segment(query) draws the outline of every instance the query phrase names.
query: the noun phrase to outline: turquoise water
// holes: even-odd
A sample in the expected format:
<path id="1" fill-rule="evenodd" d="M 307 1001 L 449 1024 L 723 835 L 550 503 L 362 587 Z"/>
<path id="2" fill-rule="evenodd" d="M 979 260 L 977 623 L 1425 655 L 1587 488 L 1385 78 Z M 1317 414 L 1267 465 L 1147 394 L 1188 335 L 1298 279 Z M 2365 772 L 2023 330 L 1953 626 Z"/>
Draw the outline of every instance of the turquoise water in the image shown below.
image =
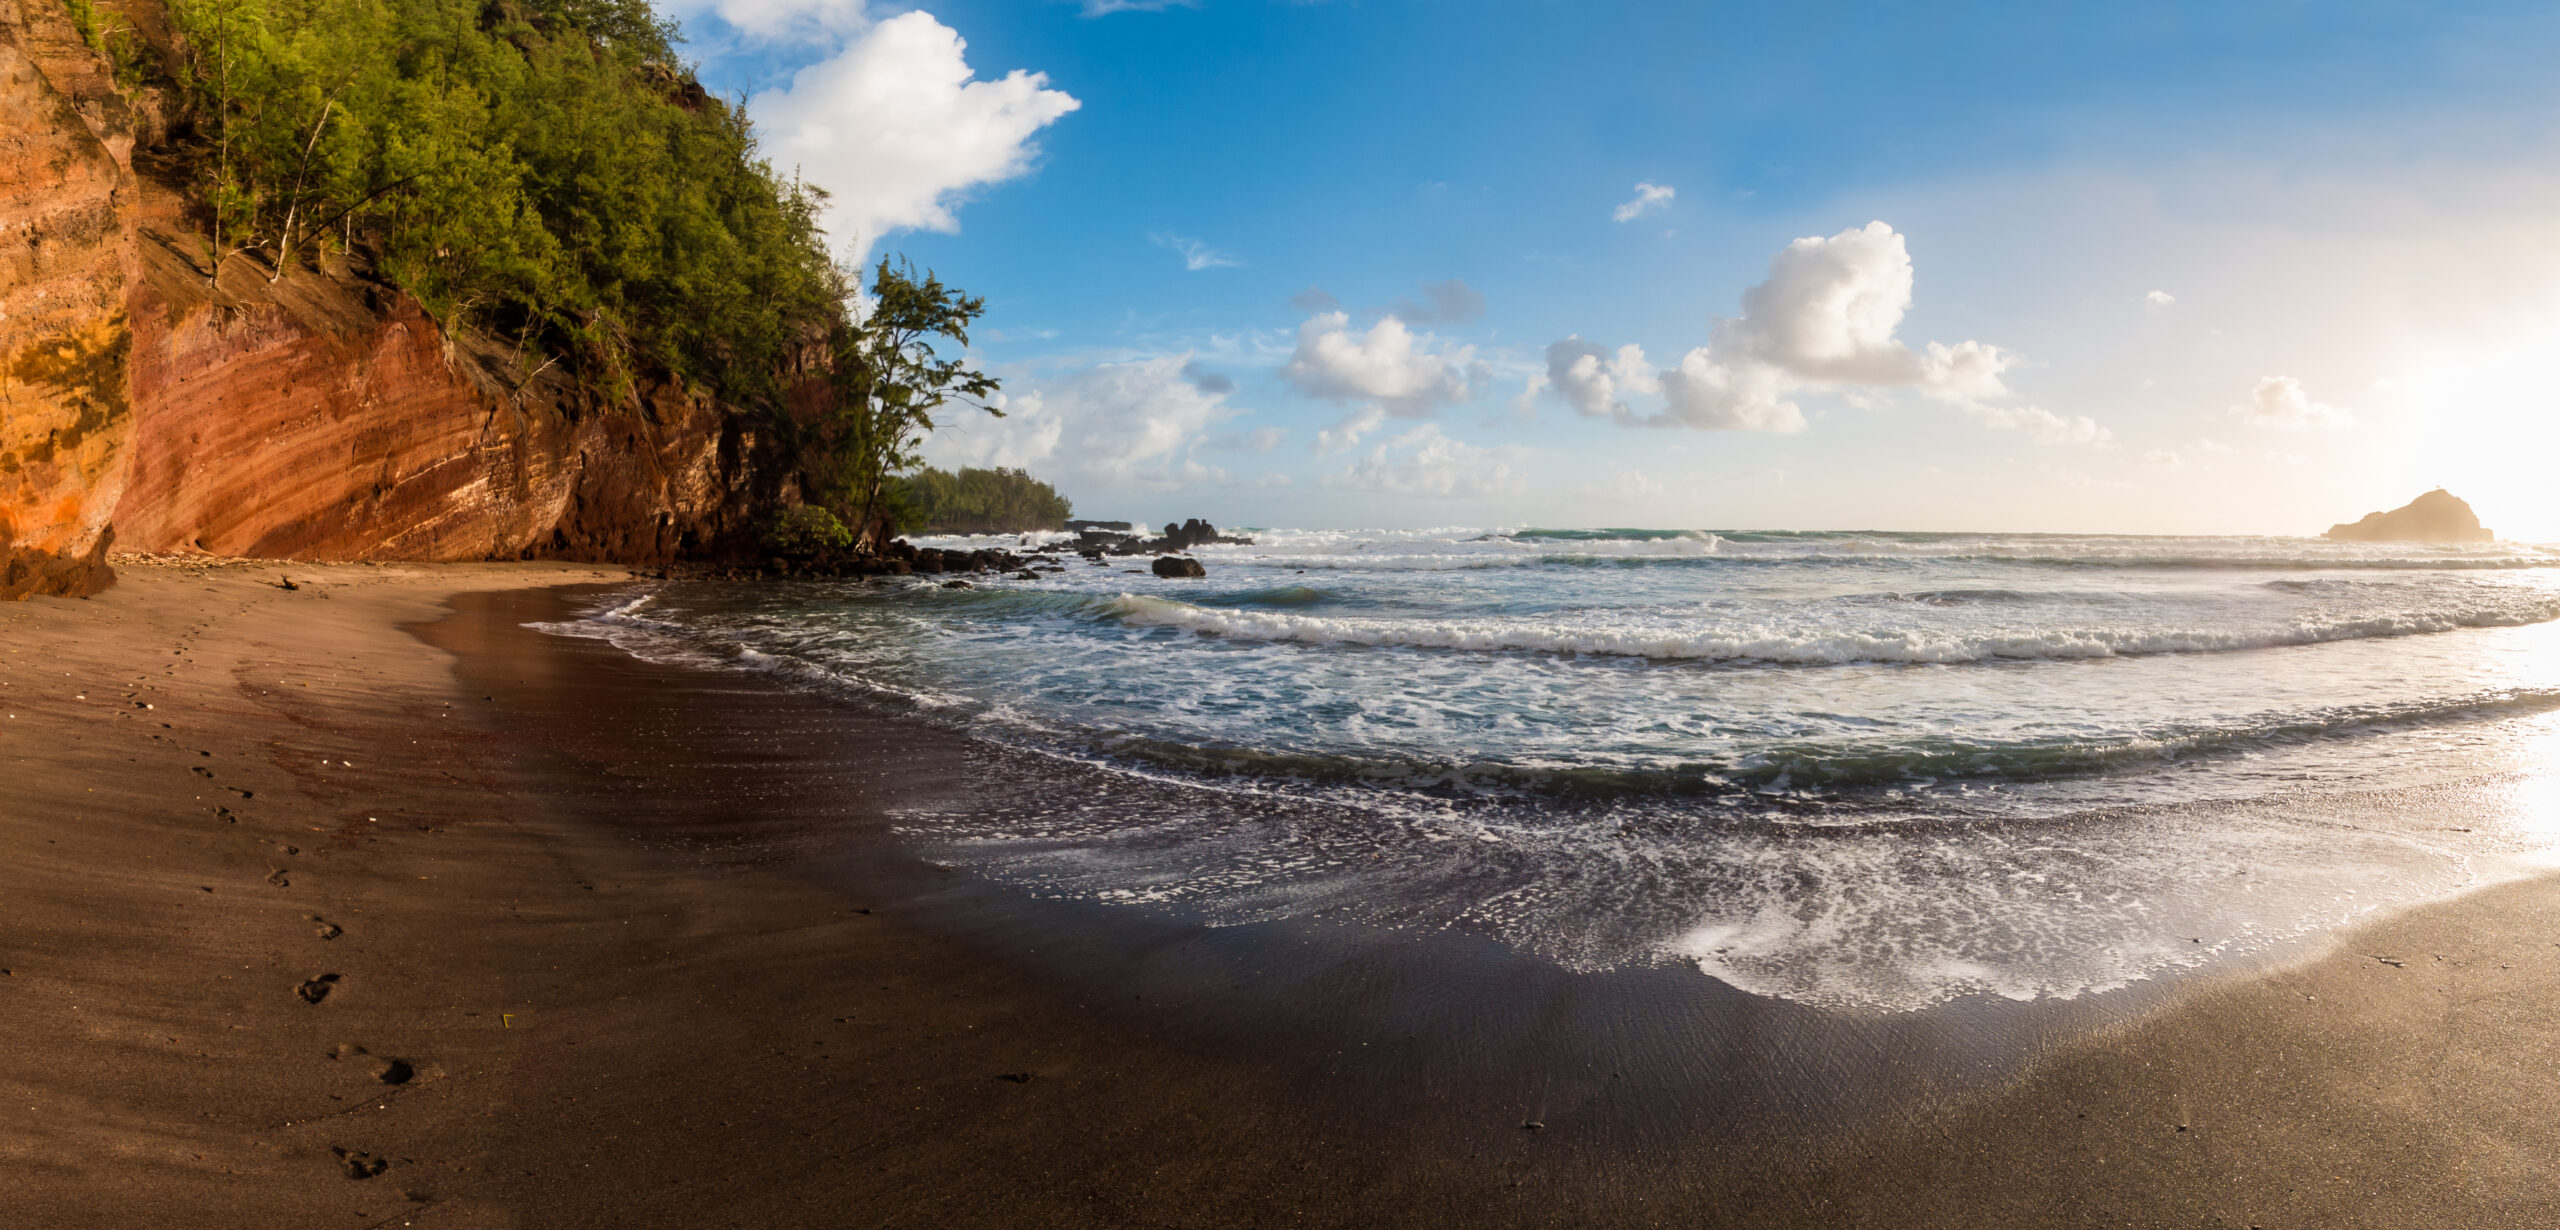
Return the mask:
<path id="1" fill-rule="evenodd" d="M 2560 713 L 2560 552 L 2511 544 L 2447 548 L 2266 539 L 1468 529 L 1369 533 L 1262 531 L 1255 546 L 1205 548 L 1206 580 L 1159 580 L 1125 559 L 958 591 L 927 582 L 663 587 L 617 600 L 578 629 L 651 654 L 775 672 L 966 730 L 1008 750 L 1105 766 L 1129 784 L 1110 800 L 1011 801 L 1004 813 L 910 817 L 905 830 L 932 854 L 1038 890 L 1239 921 L 1324 911 L 1400 926 L 1470 926 L 1579 967 L 1683 960 L 1750 990 L 1862 1008 L 1912 1009 L 1964 994 L 2071 995 L 2282 941 L 2498 874 L 2548 847 L 2537 786 Z M 2470 821 L 2435 823 L 2446 790 L 2463 790 Z M 2394 792 L 2438 791 L 2425 807 L 2373 802 Z"/>

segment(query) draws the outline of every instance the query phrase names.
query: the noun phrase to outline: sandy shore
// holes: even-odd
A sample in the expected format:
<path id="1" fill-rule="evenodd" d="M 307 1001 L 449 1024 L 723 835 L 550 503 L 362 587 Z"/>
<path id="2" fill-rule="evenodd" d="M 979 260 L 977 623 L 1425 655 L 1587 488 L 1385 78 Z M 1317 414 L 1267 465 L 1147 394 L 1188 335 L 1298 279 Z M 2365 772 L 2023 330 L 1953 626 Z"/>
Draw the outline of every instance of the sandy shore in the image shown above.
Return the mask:
<path id="1" fill-rule="evenodd" d="M 1386 942 L 1313 930 L 1198 929 L 1030 901 L 915 860 L 882 831 L 889 808 L 1021 784 L 1019 766 L 975 760 L 892 720 L 750 679 L 659 667 L 517 626 L 563 604 L 537 587 L 622 582 L 622 571 L 555 566 L 131 566 L 109 594 L 0 610 L 0 1226 L 1218 1226 L 1299 1225 L 2553 1226 L 2560 1206 L 2560 892 L 2546 879 L 2488 889 L 2360 929 L 2284 968 L 2201 978 L 2107 1006 L 1991 1008 L 1858 1021 L 1715 992 L 1692 972 L 1577 979 L 1457 938 Z M 2488 804 L 2449 790 L 2404 801 L 2454 814 Z"/>

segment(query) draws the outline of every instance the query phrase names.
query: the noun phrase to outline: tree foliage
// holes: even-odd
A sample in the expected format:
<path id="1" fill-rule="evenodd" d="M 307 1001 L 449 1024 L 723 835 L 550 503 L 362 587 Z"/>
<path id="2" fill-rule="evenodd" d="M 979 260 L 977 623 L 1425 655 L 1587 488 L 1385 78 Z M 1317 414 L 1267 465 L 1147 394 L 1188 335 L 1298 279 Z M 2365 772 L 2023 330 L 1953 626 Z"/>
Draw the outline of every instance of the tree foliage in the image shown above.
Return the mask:
<path id="1" fill-rule="evenodd" d="M 526 373 L 558 361 L 587 384 L 619 399 L 639 374 L 664 371 L 747 407 L 778 408 L 788 356 L 844 321 L 845 278 L 828 260 L 818 222 L 822 193 L 772 171 L 740 109 L 707 95 L 674 58 L 675 31 L 641 0 L 172 0 L 182 44 L 178 81 L 198 138 L 198 192 L 208 208 L 217 255 L 255 250 L 283 277 L 322 244 L 370 251 L 378 267 L 449 327 L 466 322 L 515 341 Z"/>
<path id="2" fill-rule="evenodd" d="M 985 302 L 884 257 L 859 299 L 860 274 L 828 259 L 819 222 L 824 193 L 773 171 L 740 107 L 709 96 L 675 58 L 676 31 L 641 0 L 171 0 L 182 129 L 192 129 L 193 172 L 217 259 L 252 251 L 281 279 L 329 248 L 369 257 L 375 271 L 410 292 L 449 330 L 467 325 L 515 343 L 521 382 L 558 363 L 586 387 L 625 402 L 638 378 L 663 372 L 757 415 L 797 471 L 812 509 L 764 525 L 782 539 L 873 549 L 899 520 L 900 476 L 914 469 L 938 415 L 954 403 L 994 412 L 998 382 L 961 357 Z M 953 508 L 1039 509 L 1003 482 L 1003 499 L 972 486 Z M 822 368 L 834 396 L 794 406 L 785 385 Z"/>
<path id="3" fill-rule="evenodd" d="M 854 536 L 833 513 L 819 506 L 803 504 L 777 510 L 764 521 L 759 534 L 760 545 L 770 552 L 787 556 L 808 556 L 852 546 Z"/>
<path id="4" fill-rule="evenodd" d="M 919 278 L 911 263 L 884 257 L 875 268 L 867 303 L 858 317 L 835 332 L 833 362 L 838 394 L 832 409 L 815 427 L 815 447 L 803 448 L 804 455 L 826 459 L 821 472 L 812 475 L 818 499 L 842 510 L 865 546 L 874 544 L 896 519 L 896 477 L 921 464 L 920 450 L 942 407 L 956 403 L 1002 416 L 991 402 L 1000 382 L 969 365 L 965 357 L 944 357 L 937 349 L 937 338 L 966 349 L 969 327 L 984 312 L 984 300 L 946 286 L 929 271 Z"/>
<path id="5" fill-rule="evenodd" d="M 1072 513 L 1071 503 L 1050 485 L 1017 468 L 963 468 L 955 473 L 928 467 L 899 480 L 896 501 L 901 528 L 940 533 L 1016 533 L 1040 530 L 1058 530 Z"/>

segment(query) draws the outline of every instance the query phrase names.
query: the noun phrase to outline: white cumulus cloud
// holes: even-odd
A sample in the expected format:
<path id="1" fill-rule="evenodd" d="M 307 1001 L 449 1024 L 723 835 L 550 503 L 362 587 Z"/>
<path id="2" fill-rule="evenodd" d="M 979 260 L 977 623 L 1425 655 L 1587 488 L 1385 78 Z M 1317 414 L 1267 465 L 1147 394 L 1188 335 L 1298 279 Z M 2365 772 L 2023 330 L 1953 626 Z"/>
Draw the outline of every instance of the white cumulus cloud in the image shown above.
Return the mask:
<path id="1" fill-rule="evenodd" d="M 2291 431 L 2344 428 L 2354 425 L 2355 419 L 2351 410 L 2312 401 L 2297 378 L 2286 376 L 2268 376 L 2258 382 L 2248 403 L 2232 407 L 2231 414 L 2252 425 Z"/>
<path id="2" fill-rule="evenodd" d="M 1581 415 L 1596 417 L 1630 416 L 1624 395 L 1657 395 L 1663 388 L 1640 346 L 1628 343 L 1614 352 L 1574 335 L 1546 347 L 1547 369 L 1544 382 Z"/>
<path id="3" fill-rule="evenodd" d="M 2167 292 L 2159 290 L 2152 290 L 2145 295 L 2144 300 L 2148 307 L 2155 310 L 2164 309 L 2173 305 L 2176 301 L 2174 296 Z"/>
<path id="4" fill-rule="evenodd" d="M 1676 190 L 1671 187 L 1641 181 L 1635 187 L 1635 196 L 1612 210 L 1612 220 L 1619 223 L 1629 222 L 1666 210 L 1676 195 Z"/>
<path id="5" fill-rule="evenodd" d="M 2026 430 L 2054 442 L 2103 442 L 2107 433 L 2088 419 L 2063 419 L 2042 410 L 1986 408 L 1984 403 L 2009 396 L 2001 376 L 2015 361 L 2011 353 L 1978 341 L 1927 344 L 1916 351 L 1896 337 L 1913 296 L 1913 269 L 1904 237 L 1880 220 L 1827 237 L 1798 238 L 1772 258 L 1767 279 L 1743 292 L 1741 316 L 1719 321 L 1708 341 L 1657 375 L 1645 375 L 1642 350 L 1629 346 L 1612 351 L 1575 336 L 1548 347 L 1550 387 L 1578 411 L 1628 425 L 1787 432 L 1802 430 L 1806 420 L 1791 396 L 1800 390 L 1858 391 L 1904 388 L 1971 410 L 1991 425 Z M 1658 392 L 1663 399 L 1657 413 L 1638 413 L 1626 399 Z"/>
<path id="6" fill-rule="evenodd" d="M 1079 100 L 1049 86 L 1045 74 L 1016 70 L 997 80 L 979 80 L 965 59 L 965 40 L 926 12 L 911 10 L 844 35 L 840 51 L 794 72 L 788 85 L 757 94 L 748 105 L 777 167 L 796 167 L 806 180 L 830 193 L 824 222 L 837 243 L 853 245 L 857 258 L 888 231 L 909 228 L 957 231 L 953 209 L 972 190 L 1027 174 L 1037 154 L 1033 139 L 1040 130 L 1080 106 Z M 734 0 L 740 29 L 783 31 L 859 19 L 859 6 L 813 4 L 753 5 Z"/>
<path id="7" fill-rule="evenodd" d="M 1207 391 L 1183 372 L 1191 356 L 1179 355 L 1128 362 L 1099 364 L 1053 378 L 1019 381 L 1001 419 L 955 418 L 927 440 L 927 460 L 940 466 L 1014 466 L 1033 470 L 1044 478 L 1113 489 L 1165 490 L 1198 482 L 1225 480 L 1225 471 L 1194 461 L 1192 451 L 1208 441 L 1208 429 L 1243 412 L 1227 404 L 1228 391 Z"/>
<path id="8" fill-rule="evenodd" d="M 1784 395 L 1799 384 L 1778 368 L 1759 362 L 1724 363 L 1718 360 L 1710 347 L 1701 347 L 1684 354 L 1679 366 L 1660 374 L 1665 397 L 1663 412 L 1649 417 L 1625 416 L 1617 421 L 1642 426 L 1683 426 L 1705 430 L 1743 430 L 1785 433 L 1802 431 L 1806 424 L 1800 409 Z"/>
<path id="9" fill-rule="evenodd" d="M 1466 401 L 1473 393 L 1474 351 L 1470 346 L 1433 350 L 1434 338 L 1415 334 L 1397 317 L 1385 316 L 1365 332 L 1353 332 L 1347 314 L 1334 310 L 1313 315 L 1299 328 L 1295 350 L 1280 375 L 1306 394 L 1337 401 L 1367 403 L 1399 417 L 1427 417 L 1442 405 Z"/>

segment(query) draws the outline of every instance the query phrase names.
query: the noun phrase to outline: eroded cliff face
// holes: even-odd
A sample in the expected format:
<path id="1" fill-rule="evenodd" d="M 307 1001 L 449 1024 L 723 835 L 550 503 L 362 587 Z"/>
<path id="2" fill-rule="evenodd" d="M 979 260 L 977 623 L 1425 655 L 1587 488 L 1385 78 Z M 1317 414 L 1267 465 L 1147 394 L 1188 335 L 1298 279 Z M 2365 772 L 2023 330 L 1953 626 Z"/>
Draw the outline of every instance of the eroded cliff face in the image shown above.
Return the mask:
<path id="1" fill-rule="evenodd" d="M 59 6 L 46 0 L 0 0 L 0 598 L 92 592 L 112 579 L 105 562 L 133 425 L 129 380 L 131 341 L 127 302 L 130 280 L 130 112 Z"/>
<path id="2" fill-rule="evenodd" d="M 335 261 L 277 278 L 253 257 L 234 254 L 212 275 L 208 247 L 189 225 L 179 191 L 134 171 L 133 148 L 158 139 L 150 107 L 132 107 L 53 0 L 0 0 L 0 462 L 0 599 L 91 592 L 108 583 L 107 548 L 328 560 L 558 558 L 649 563 L 742 535 L 755 508 L 776 496 L 771 463 L 743 418 L 709 399 L 674 387 L 643 388 L 636 405 L 599 406 L 558 377 L 526 380 L 521 359 L 482 337 L 449 337 L 405 295 Z"/>
<path id="3" fill-rule="evenodd" d="M 218 285 L 204 273 L 191 238 L 142 229 L 142 273 L 133 296 L 131 381 L 136 407 L 129 471 L 114 523 L 124 549 L 338 560 L 391 559 L 449 560 L 556 556 L 628 562 L 660 562 L 743 523 L 753 440 L 716 403 L 669 388 L 653 389 L 637 409 L 585 406 L 559 381 L 517 389 L 513 358 L 468 338 L 453 343 L 404 294 L 341 272 L 304 270 L 279 280 L 245 257 L 226 261 Z"/>

